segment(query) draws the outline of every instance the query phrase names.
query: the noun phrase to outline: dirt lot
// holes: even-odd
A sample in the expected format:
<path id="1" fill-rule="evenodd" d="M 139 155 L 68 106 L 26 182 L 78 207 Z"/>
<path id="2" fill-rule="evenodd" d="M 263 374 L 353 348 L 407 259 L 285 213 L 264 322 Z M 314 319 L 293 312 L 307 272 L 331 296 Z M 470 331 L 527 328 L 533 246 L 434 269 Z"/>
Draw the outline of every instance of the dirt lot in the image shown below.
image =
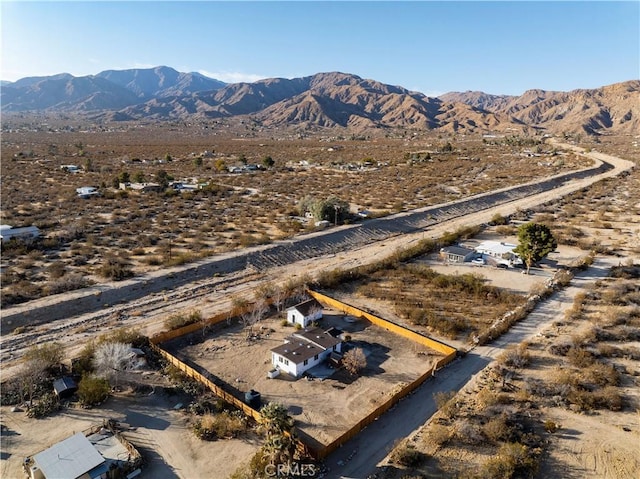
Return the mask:
<path id="1" fill-rule="evenodd" d="M 98 408 L 88 409 L 69 407 L 52 416 L 41 419 L 29 419 L 24 412 L 12 412 L 10 407 L 0 407 L 1 422 L 7 429 L 2 432 L 2 459 L 0 463 L 0 476 L 9 479 L 26 477 L 22 469 L 22 462 L 25 457 L 39 452 L 79 431 L 83 431 L 93 425 L 102 424 L 103 418 L 113 418 L 125 425 L 124 435 L 139 449 L 145 459 L 143 478 L 180 478 L 211 477 L 211 466 L 207 458 L 214 457 L 224 457 L 225 461 L 216 461 L 216 477 L 228 477 L 235 469 L 237 464 L 243 461 L 258 449 L 259 441 L 251 433 L 247 438 L 222 440 L 213 442 L 199 441 L 191 431 L 187 415 L 182 411 L 174 410 L 174 406 L 186 400 L 184 396 L 168 394 L 163 387 L 170 385 L 154 372 L 151 376 L 140 376 L 136 381 L 155 386 L 153 394 L 138 395 L 125 392 L 116 394 Z"/>
<path id="2" fill-rule="evenodd" d="M 251 389 L 259 392 L 263 402 L 279 402 L 287 406 L 300 429 L 322 443 L 327 444 L 356 423 L 370 411 L 374 409 L 399 388 L 411 382 L 430 369 L 441 356 L 438 352 L 412 342 L 373 325 L 363 318 L 348 323 L 338 311 L 326 310 L 323 318 L 319 323 L 321 328 L 337 327 L 352 337 L 349 346 L 362 348 L 367 356 L 367 367 L 359 377 L 351 376 L 343 370 L 335 372 L 330 378 L 323 380 L 294 379 L 285 374 L 273 379 L 267 379 L 267 372 L 272 369 L 270 349 L 281 344 L 285 338 L 296 331 L 292 326 L 282 326 L 280 317 L 273 317 L 263 320 L 255 330 L 261 332 L 252 340 L 247 340 L 247 333 L 239 325 L 212 332 L 203 339 L 200 333 L 167 343 L 166 347 L 179 357 L 188 359 L 244 393 Z"/>
<path id="3" fill-rule="evenodd" d="M 216 470 L 225 471 L 235 466 L 240 457 L 246 458 L 258 447 L 252 442 L 232 441 L 212 444 L 194 441 L 184 427 L 180 426 L 181 416 L 170 410 L 174 404 L 172 399 L 162 406 L 155 410 L 153 414 L 166 418 L 170 425 L 164 429 L 160 427 L 150 428 L 149 433 L 155 443 L 150 441 L 149 453 L 158 460 L 154 464 L 161 463 L 161 459 L 153 454 L 153 449 L 174 466 L 173 474 L 181 478 L 206 477 L 211 472 L 210 458 L 216 456 Z M 43 421 L 26 419 L 22 413 L 11 413 L 4 407 L 1 411 L 3 424 L 21 435 L 3 436 L 1 472 L 3 477 L 22 477 L 13 473 L 20 470 L 21 457 L 39 450 L 68 435 L 66 431 L 80 431 L 91 419 L 76 424 L 90 412 L 85 411 L 59 415 Z M 131 316 L 126 322 L 114 320 L 105 325 L 93 328 L 84 327 L 82 331 L 65 330 L 57 335 L 72 348 L 91 337 L 117 325 L 134 325 L 148 332 L 158 331 L 168 308 L 187 308 L 202 304 L 201 298 L 195 301 L 166 304 L 164 308 L 138 316 Z M 328 268 L 356 264 L 377 251 L 381 254 L 390 253 L 401 244 L 407 244 L 409 237 L 396 243 L 388 242 L 384 249 L 380 245 L 338 257 L 309 261 L 290 267 L 284 267 L 269 275 L 270 279 L 279 279 L 299 273 L 304 270 L 315 271 Z M 435 228 L 428 233 L 435 235 L 443 233 L 444 229 L 453 230 L 458 226 L 473 221 L 488 221 L 494 211 L 487 211 L 470 218 L 463 218 L 440 228 Z M 635 214 L 623 218 L 638 218 L 637 212 L 640 199 L 634 197 L 631 188 L 622 189 L 606 190 L 613 194 L 632 199 L 631 203 L 622 203 L 621 210 L 631 212 L 635 204 Z M 112 403 L 110 399 L 105 405 L 107 412 L 111 407 L 114 413 L 124 417 L 128 408 L 134 409 L 139 407 L 142 414 L 148 413 L 146 402 L 134 407 L 126 404 Z M 638 252 L 638 227 L 632 227 L 638 221 L 622 224 L 623 234 L 632 236 L 636 246 L 627 246 L 627 252 L 632 251 Z M 227 291 L 209 295 L 205 308 L 213 310 L 220 307 L 222 299 L 227 298 L 231 292 Z M 620 186 L 638 185 L 638 175 L 634 172 L 631 181 L 621 181 Z M 256 284 L 245 284 L 241 292 L 249 296 Z M 164 443 L 167 431 L 176 431 L 172 439 Z M 518 205 L 513 204 L 513 211 L 518 207 L 527 208 L 527 201 L 523 201 Z M 164 474 L 150 477 L 172 477 L 166 468 Z M 99 419 L 105 415 L 101 409 L 94 412 Z M 39 333 L 42 338 L 48 331 L 44 328 L 39 328 Z M 560 192 L 552 192 L 545 196 L 550 199 Z M 41 436 L 47 442 L 38 447 Z M 195 461 L 195 456 L 207 458 L 202 461 Z M 3 362 L 3 377 L 8 373 Z M 104 311 L 117 311 L 110 306 Z M 591 437 L 585 433 L 577 438 Z M 617 230 L 613 229 L 610 234 L 615 235 Z M 215 448 L 222 448 L 227 443 L 227 448 L 223 450 Z M 43 424 L 52 424 L 44 429 Z M 8 454 L 12 455 L 8 459 L 4 459 Z M 498 209 L 504 213 L 504 208 Z"/>

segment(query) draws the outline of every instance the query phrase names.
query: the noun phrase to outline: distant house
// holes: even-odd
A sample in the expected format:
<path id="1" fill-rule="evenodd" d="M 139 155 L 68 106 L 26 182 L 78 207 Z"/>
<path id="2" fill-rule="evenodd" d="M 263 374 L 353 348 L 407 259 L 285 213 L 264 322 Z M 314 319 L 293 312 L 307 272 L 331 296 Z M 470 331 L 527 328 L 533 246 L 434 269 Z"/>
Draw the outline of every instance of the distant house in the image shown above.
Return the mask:
<path id="1" fill-rule="evenodd" d="M 512 251 L 517 247 L 517 245 L 503 242 L 493 241 L 484 241 L 478 245 L 475 249 L 476 252 L 481 254 L 485 257 L 492 258 L 494 263 L 499 264 L 504 264 L 508 266 L 519 265 L 523 264 L 521 258 Z"/>
<path id="2" fill-rule="evenodd" d="M 271 349 L 272 357 L 272 365 L 277 369 L 285 372 L 296 378 L 301 377 L 304 372 L 328 359 L 332 353 L 340 353 L 342 349 L 342 340 L 327 331 L 324 331 L 320 328 L 311 328 L 302 332 L 296 333 L 286 338 L 284 344 Z"/>
<path id="3" fill-rule="evenodd" d="M 28 242 L 40 236 L 40 230 L 35 226 L 31 226 L 15 228 L 9 225 L 0 225 L 0 241 L 5 242 L 9 241 L 12 239 L 16 239 Z"/>
<path id="4" fill-rule="evenodd" d="M 76 189 L 77 196 L 84 199 L 87 199 L 93 196 L 98 196 L 99 192 L 97 188 L 88 186 L 90 187 L 81 187 Z"/>
<path id="5" fill-rule="evenodd" d="M 126 476 L 127 472 L 137 467 L 140 462 L 140 457 L 138 452 L 122 443 L 115 435 L 105 428 L 98 428 L 95 432 L 86 436 L 81 431 L 26 459 L 24 465 L 30 479 L 101 479 L 109 477 L 135 477 L 132 475 Z M 122 469 L 119 474 L 113 469 Z"/>
<path id="6" fill-rule="evenodd" d="M 81 171 L 80 167 L 76 165 L 69 164 L 67 165 L 61 165 L 60 167 L 61 169 L 70 173 L 78 173 Z"/>
<path id="7" fill-rule="evenodd" d="M 322 305 L 317 300 L 312 298 L 306 301 L 302 302 L 287 309 L 287 322 L 291 324 L 297 324 L 304 328 L 305 328 L 314 321 L 321 319 L 323 314 Z"/>
<path id="8" fill-rule="evenodd" d="M 441 248 L 440 253 L 441 258 L 446 262 L 451 263 L 461 263 L 471 261 L 475 255 L 475 251 L 470 249 L 458 246 L 449 246 Z"/>
<path id="9" fill-rule="evenodd" d="M 155 183 L 132 183 L 126 182 L 128 183 L 119 183 L 119 189 L 124 190 L 130 190 L 144 192 L 161 192 L 163 189 L 162 185 Z"/>

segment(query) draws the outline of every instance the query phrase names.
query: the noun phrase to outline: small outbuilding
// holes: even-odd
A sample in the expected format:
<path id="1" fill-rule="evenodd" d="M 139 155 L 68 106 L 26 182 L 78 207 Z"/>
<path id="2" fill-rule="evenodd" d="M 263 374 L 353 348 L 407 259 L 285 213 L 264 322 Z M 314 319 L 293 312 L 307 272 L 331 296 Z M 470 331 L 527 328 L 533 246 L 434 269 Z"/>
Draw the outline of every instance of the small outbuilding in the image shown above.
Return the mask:
<path id="1" fill-rule="evenodd" d="M 287 309 L 287 322 L 291 324 L 298 325 L 305 328 L 314 321 L 321 319 L 323 315 L 322 305 L 317 300 L 312 298 L 306 301 L 302 302 Z"/>
<path id="2" fill-rule="evenodd" d="M 78 386 L 75 380 L 70 376 L 64 376 L 64 377 L 57 379 L 53 382 L 53 388 L 56 395 L 60 398 L 67 398 L 72 396 L 78 390 Z"/>
<path id="3" fill-rule="evenodd" d="M 440 255 L 443 260 L 448 263 L 463 263 L 472 260 L 475 255 L 475 251 L 470 249 L 459 246 L 447 246 L 440 249 Z"/>

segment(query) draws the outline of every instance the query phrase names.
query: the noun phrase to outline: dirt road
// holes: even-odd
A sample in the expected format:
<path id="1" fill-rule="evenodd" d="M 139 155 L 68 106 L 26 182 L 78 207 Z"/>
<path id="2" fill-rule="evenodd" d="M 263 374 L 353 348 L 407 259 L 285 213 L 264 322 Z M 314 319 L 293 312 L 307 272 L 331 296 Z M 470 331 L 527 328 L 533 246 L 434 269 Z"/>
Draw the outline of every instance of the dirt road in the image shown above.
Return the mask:
<path id="1" fill-rule="evenodd" d="M 156 272 L 126 282 L 102 285 L 84 290 L 52 296 L 2 311 L 2 335 L 0 342 L 2 368 L 5 379 L 15 373 L 24 350 L 32 345 L 52 341 L 62 341 L 67 347 L 67 358 L 74 357 L 88 339 L 117 327 L 133 327 L 148 335 L 152 335 L 164 329 L 163 321 L 170 313 L 197 308 L 206 316 L 228 310 L 233 296 L 252 299 L 255 289 L 267 281 L 277 285 L 306 273 L 313 277 L 323 271 L 339 268 L 349 268 L 379 260 L 425 237 L 437 238 L 462 226 L 486 223 L 497 213 L 506 215 L 557 199 L 602 179 L 620 174 L 634 166 L 632 162 L 595 152 L 585 154 L 596 162 L 595 166 L 572 174 L 571 180 L 562 176 L 479 195 L 472 198 L 421 209 L 345 227 L 229 254 L 184 267 Z M 6 334 L 17 324 L 33 324 L 39 311 L 47 322 L 18 335 Z M 557 144 L 564 148 L 580 150 L 571 145 Z M 80 313 L 88 302 L 91 311 Z M 604 161 L 613 167 L 601 168 Z M 547 189 L 539 187 L 547 183 Z"/>

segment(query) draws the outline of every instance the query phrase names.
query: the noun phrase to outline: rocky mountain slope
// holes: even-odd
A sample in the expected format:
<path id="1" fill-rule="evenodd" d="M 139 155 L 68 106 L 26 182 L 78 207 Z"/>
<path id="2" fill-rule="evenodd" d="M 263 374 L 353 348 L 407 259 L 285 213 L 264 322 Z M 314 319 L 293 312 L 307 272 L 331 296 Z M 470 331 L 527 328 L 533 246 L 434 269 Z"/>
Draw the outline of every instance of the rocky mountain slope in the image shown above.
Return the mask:
<path id="1" fill-rule="evenodd" d="M 640 79 L 614 84 L 595 89 L 580 89 L 567 92 L 559 92 L 539 90 L 528 90 L 520 96 L 507 96 L 489 95 L 481 92 L 447 93 L 439 98 L 445 101 L 460 102 L 482 110 L 505 116 L 517 123 L 558 131 L 583 131 L 590 134 L 612 131 L 629 134 L 640 131 Z"/>
<path id="2" fill-rule="evenodd" d="M 113 120 L 177 120 L 238 117 L 243 116 L 266 127 L 343 128 L 362 130 L 386 128 L 435 129 L 446 131 L 537 131 L 602 133 L 607 132 L 629 133 L 640 130 L 640 81 L 636 80 L 610 85 L 596 89 L 561 92 L 530 90 L 519 96 L 493 95 L 480 92 L 451 92 L 436 98 L 427 97 L 421 93 L 340 72 L 321 73 L 294 79 L 272 78 L 250 83 L 225 84 L 196 73 L 181 73 L 165 66 L 151 69 L 108 70 L 93 76 L 79 77 L 63 74 L 47 77 L 32 77 L 1 85 L 2 112 L 41 110 L 53 112 L 90 113 L 94 119 Z"/>

